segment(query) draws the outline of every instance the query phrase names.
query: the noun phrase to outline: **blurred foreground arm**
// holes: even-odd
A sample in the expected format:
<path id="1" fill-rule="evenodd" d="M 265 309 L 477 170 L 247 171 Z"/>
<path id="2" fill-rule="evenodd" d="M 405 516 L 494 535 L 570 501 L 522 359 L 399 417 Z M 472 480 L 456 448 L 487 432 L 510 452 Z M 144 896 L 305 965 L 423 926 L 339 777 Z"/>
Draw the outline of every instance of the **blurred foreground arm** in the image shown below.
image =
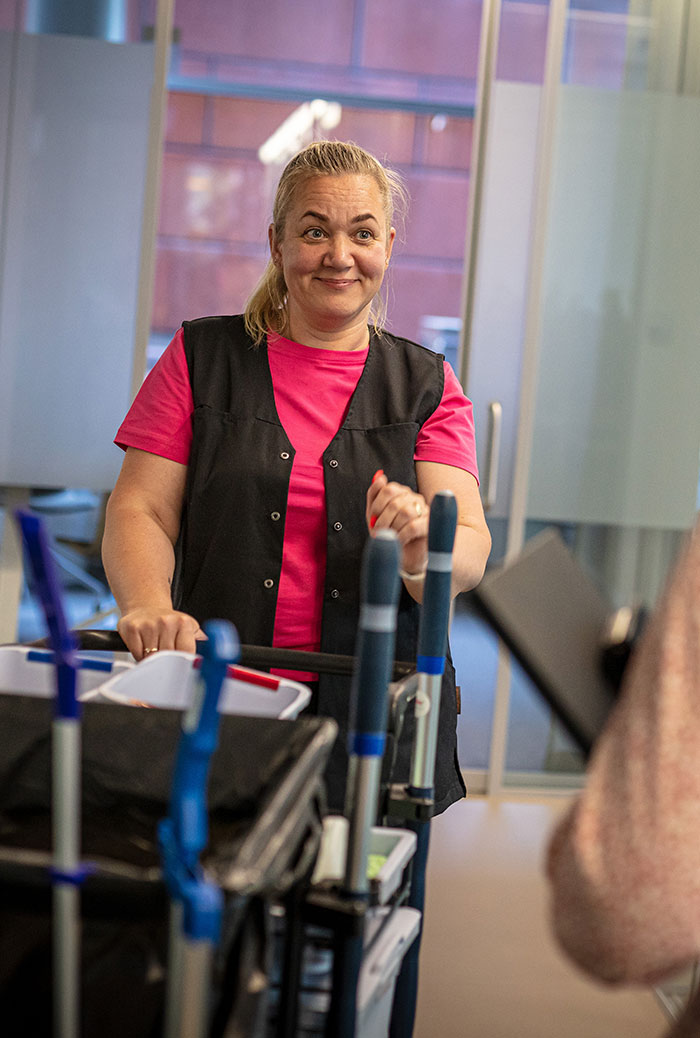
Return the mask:
<path id="1" fill-rule="evenodd" d="M 559 941 L 568 954 L 588 972 L 610 982 L 654 983 L 700 956 L 700 868 L 698 862 L 700 822 L 700 533 L 697 529 L 628 667 L 619 701 L 592 755 L 585 790 L 553 834 L 547 863 L 552 895 L 552 922 Z"/>

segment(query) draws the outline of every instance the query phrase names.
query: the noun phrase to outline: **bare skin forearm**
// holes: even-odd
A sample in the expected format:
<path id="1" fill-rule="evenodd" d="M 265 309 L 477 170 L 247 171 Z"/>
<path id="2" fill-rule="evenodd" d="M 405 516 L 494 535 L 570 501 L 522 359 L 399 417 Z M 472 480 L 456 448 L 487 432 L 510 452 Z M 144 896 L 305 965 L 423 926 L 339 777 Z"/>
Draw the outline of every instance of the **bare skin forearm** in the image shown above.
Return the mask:
<path id="1" fill-rule="evenodd" d="M 109 502 L 102 552 L 105 570 L 111 589 L 123 615 L 137 608 L 172 609 L 171 587 L 175 561 L 173 541 L 155 517 L 128 505 Z"/>
<path id="2" fill-rule="evenodd" d="M 475 478 L 469 473 L 436 463 L 418 462 L 417 467 L 418 491 L 389 480 L 381 469 L 376 473 L 367 492 L 366 515 L 369 531 L 385 528 L 396 531 L 401 547 L 401 568 L 404 585 L 413 599 L 420 603 L 423 597 L 424 577 L 428 556 L 429 509 L 434 495 L 444 489 L 454 494 L 457 500 L 457 520 L 452 563 L 452 596 L 473 588 L 482 578 L 491 547 L 491 538 L 483 513 Z M 414 573 L 418 576 L 414 580 L 405 575 Z"/>
<path id="3" fill-rule="evenodd" d="M 174 547 L 179 531 L 186 472 L 184 465 L 159 456 L 128 448 L 119 478 L 108 503 L 103 541 L 103 560 L 109 583 L 121 612 L 117 628 L 127 647 L 137 660 L 159 649 L 195 652 L 197 639 L 202 636 L 197 619 L 173 608 L 171 588 L 175 562 Z"/>
<path id="4" fill-rule="evenodd" d="M 457 525 L 453 554 L 451 592 L 452 599 L 462 592 L 470 590 L 478 584 L 483 576 L 491 545 L 491 540 L 489 535 L 471 527 Z M 424 578 L 413 581 L 404 579 L 404 584 L 414 600 L 420 603 L 423 596 Z"/>
<path id="5" fill-rule="evenodd" d="M 484 574 L 486 565 L 491 548 L 491 539 L 487 530 L 480 530 L 469 526 L 457 525 L 453 557 L 452 586 L 452 597 L 472 589 L 480 582 Z"/>

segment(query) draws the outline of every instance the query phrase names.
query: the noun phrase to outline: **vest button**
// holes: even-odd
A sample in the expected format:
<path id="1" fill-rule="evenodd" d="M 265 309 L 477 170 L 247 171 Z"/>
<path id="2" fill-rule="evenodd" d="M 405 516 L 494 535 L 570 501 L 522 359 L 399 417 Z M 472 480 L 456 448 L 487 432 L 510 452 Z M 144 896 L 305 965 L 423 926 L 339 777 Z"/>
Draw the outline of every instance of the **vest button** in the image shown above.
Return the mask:
<path id="1" fill-rule="evenodd" d="M 290 456 L 289 452 L 284 451 L 280 453 L 280 458 L 284 460 L 288 460 Z"/>
<path id="2" fill-rule="evenodd" d="M 333 599 L 337 599 L 340 597 L 340 593 L 338 589 L 333 589 L 330 593 L 330 597 Z"/>
<path id="3" fill-rule="evenodd" d="M 280 513 L 276 511 L 273 511 L 270 516 L 273 521 L 278 521 L 280 518 Z"/>
<path id="4" fill-rule="evenodd" d="M 264 580 L 264 584 L 265 588 L 272 588 L 274 585 L 274 581 L 270 578 L 268 578 Z"/>
<path id="5" fill-rule="evenodd" d="M 331 459 L 329 463 L 330 467 L 334 468 L 338 468 L 339 462 L 335 459 Z"/>
<path id="6" fill-rule="evenodd" d="M 335 531 L 341 531 L 343 528 L 343 524 L 339 521 L 334 523 L 334 527 L 333 527 Z"/>

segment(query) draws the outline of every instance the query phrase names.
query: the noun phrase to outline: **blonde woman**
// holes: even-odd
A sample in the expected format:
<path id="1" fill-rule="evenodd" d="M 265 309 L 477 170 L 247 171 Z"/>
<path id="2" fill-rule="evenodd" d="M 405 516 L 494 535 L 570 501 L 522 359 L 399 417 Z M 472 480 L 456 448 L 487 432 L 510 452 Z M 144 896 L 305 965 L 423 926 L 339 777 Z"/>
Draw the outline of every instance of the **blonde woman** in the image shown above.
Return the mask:
<path id="1" fill-rule="evenodd" d="M 107 575 L 122 613 L 118 628 L 136 659 L 162 648 L 194 651 L 200 623 L 213 616 L 232 620 L 243 643 L 353 654 L 358 621 L 360 556 L 367 536 L 381 528 L 395 529 L 401 545 L 403 588 L 399 611 L 396 658 L 415 659 L 418 610 L 426 561 L 430 503 L 436 491 L 447 488 L 456 494 L 459 512 L 454 561 L 454 593 L 473 587 L 482 576 L 491 544 L 478 493 L 471 406 L 442 357 L 383 330 L 379 292 L 395 245 L 394 212 L 403 195 L 399 179 L 366 151 L 350 143 L 322 141 L 308 146 L 289 162 L 279 181 L 269 233 L 270 262 L 243 315 L 186 321 L 144 384 L 115 440 L 127 453 L 108 507 L 103 552 Z M 454 674 L 450 664 L 444 681 L 435 796 L 440 811 L 465 793 L 456 758 L 456 714 Z M 341 676 L 294 674 L 312 685 L 316 711 L 336 718 L 344 731 L 350 682 Z M 328 773 L 330 806 L 341 807 L 346 763 L 342 733 Z M 409 768 L 406 747 L 399 768 Z"/>

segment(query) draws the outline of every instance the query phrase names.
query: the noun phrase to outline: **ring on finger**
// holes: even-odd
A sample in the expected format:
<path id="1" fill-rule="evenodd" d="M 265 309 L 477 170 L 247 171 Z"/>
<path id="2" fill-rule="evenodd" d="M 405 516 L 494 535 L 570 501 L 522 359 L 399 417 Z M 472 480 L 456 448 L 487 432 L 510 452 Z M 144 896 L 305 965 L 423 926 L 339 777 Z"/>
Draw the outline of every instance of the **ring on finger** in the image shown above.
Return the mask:
<path id="1" fill-rule="evenodd" d="M 144 655 L 147 655 L 158 651 L 158 647 L 153 647 L 151 648 L 145 648 L 144 651 Z"/>
<path id="2" fill-rule="evenodd" d="M 414 503 L 416 514 L 419 518 L 423 513 L 423 509 L 422 505 L 419 501 L 415 501 Z"/>

